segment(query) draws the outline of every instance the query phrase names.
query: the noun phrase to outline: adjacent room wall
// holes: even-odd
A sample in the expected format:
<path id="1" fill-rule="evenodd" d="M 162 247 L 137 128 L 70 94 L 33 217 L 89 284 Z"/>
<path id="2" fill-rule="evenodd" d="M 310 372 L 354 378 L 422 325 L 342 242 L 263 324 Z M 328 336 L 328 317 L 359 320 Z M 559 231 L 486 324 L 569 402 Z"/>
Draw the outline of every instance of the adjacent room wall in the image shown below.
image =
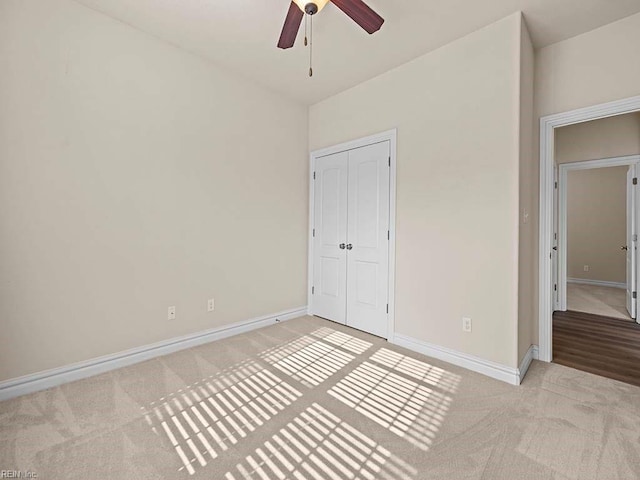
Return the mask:
<path id="1" fill-rule="evenodd" d="M 305 305 L 308 180 L 307 109 L 171 46 L 69 0 L 3 0 L 0 4 L 0 240 L 0 381 L 174 337 Z M 167 306 L 177 306 L 177 320 L 167 321 Z M 207 313 L 207 298 L 215 297 L 216 312 Z"/>
<path id="2" fill-rule="evenodd" d="M 592 160 L 631 155 L 640 154 L 640 112 L 631 113 L 558 128 L 555 133 L 555 159 L 557 164 Z"/>
<path id="3" fill-rule="evenodd" d="M 567 195 L 567 255 L 567 278 L 572 278 L 621 283 L 626 283 L 626 255 L 619 247 L 626 244 L 626 167 L 613 167 L 590 170 L 569 171 Z M 555 161 L 560 164 L 640 154 L 640 113 L 636 112 L 563 127 L 555 131 Z M 584 271 L 584 265 L 589 265 L 589 272 Z"/>
<path id="4" fill-rule="evenodd" d="M 522 18 L 521 37 L 520 46 L 521 50 L 520 73 L 520 175 L 519 179 L 520 193 L 519 197 L 520 209 L 519 234 L 519 249 L 518 328 L 518 357 L 519 365 L 533 343 L 534 331 L 537 326 L 537 319 L 535 318 L 534 293 L 537 289 L 537 279 L 536 272 L 537 252 L 536 225 L 538 221 L 538 207 L 535 201 L 535 192 L 536 186 L 531 182 L 531 178 L 535 177 L 535 163 L 533 159 L 534 150 L 533 143 L 534 51 L 531 39 L 524 18 Z"/>
<path id="5" fill-rule="evenodd" d="M 626 284 L 626 253 L 620 247 L 626 244 L 626 178 L 628 166 L 568 171 L 567 179 L 567 278 L 585 279 Z M 589 265 L 589 272 L 584 271 L 584 265 Z"/>
<path id="6" fill-rule="evenodd" d="M 397 171 L 396 333 L 514 367 L 518 360 L 518 266 L 520 75 L 521 15 L 515 14 L 450 44 L 310 107 L 310 146 L 312 150 L 398 127 Z M 463 333 L 461 319 L 466 316 L 473 319 L 473 333 Z"/>

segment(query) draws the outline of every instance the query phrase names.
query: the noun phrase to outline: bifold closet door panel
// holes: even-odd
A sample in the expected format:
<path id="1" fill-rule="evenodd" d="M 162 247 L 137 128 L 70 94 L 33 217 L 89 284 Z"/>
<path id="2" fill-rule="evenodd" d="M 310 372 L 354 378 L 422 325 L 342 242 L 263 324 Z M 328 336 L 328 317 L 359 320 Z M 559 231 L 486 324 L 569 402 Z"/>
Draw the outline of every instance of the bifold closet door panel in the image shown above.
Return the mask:
<path id="1" fill-rule="evenodd" d="M 346 247 L 348 167 L 348 152 L 342 152 L 315 159 L 314 208 L 314 222 L 315 234 L 314 239 L 313 280 L 314 291 L 313 298 L 313 314 L 345 324 L 346 314 Z"/>
<path id="2" fill-rule="evenodd" d="M 390 145 L 388 141 L 355 149 L 349 151 L 347 237 L 347 297 L 346 320 L 348 325 L 385 338 L 387 337 L 389 246 L 388 234 L 389 226 L 389 163 Z"/>

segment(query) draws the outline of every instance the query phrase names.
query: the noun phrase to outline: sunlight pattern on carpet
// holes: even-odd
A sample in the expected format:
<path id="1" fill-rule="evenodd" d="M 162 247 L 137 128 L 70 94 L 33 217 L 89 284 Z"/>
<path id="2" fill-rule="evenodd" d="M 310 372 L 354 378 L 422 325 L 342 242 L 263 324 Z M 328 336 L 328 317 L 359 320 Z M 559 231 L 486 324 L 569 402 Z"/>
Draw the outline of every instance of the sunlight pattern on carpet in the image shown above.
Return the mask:
<path id="1" fill-rule="evenodd" d="M 324 341 L 340 347 L 353 353 L 357 354 L 361 354 L 371 347 L 372 343 L 363 340 L 333 329 L 326 327 L 321 327 L 310 334 L 320 338 Z"/>
<path id="2" fill-rule="evenodd" d="M 413 468 L 372 439 L 320 405 L 322 396 L 335 406 L 335 399 L 372 421 L 423 451 L 428 450 L 442 424 L 460 380 L 459 376 L 424 362 L 386 348 L 379 348 L 370 353 L 373 343 L 328 327 L 323 327 L 263 351 L 255 356 L 161 398 L 143 410 L 147 423 L 164 444 L 176 452 L 176 469 L 190 475 L 208 472 L 216 474 L 229 470 L 228 458 L 240 451 L 254 452 L 226 473 L 226 480 L 262 478 L 329 479 L 384 479 L 411 478 L 416 473 Z M 292 413 L 277 426 L 285 425 L 274 435 L 259 429 L 278 415 L 287 415 L 286 410 Z M 322 389 L 321 384 L 334 375 L 346 375 Z"/>
<path id="3" fill-rule="evenodd" d="M 413 478 L 416 474 L 415 469 L 317 403 L 313 404 L 281 429 L 252 454 L 236 465 L 235 471 L 226 473 L 225 480 L 251 479 L 313 479 L 317 480 L 330 479 L 363 479 L 367 480 L 384 479 L 392 480 Z"/>
<path id="4" fill-rule="evenodd" d="M 381 348 L 371 356 L 371 360 L 395 371 L 450 393 L 455 393 L 460 381 L 460 376 L 451 373 L 441 368 L 436 367 L 427 363 L 385 348 Z"/>
<path id="5" fill-rule="evenodd" d="M 316 387 L 351 362 L 355 357 L 334 346 L 309 336 L 304 336 L 286 344 L 267 350 L 259 356 L 282 372 L 310 387 Z"/>
<path id="6" fill-rule="evenodd" d="M 176 451 L 183 465 L 180 470 L 186 469 L 190 475 L 194 474 L 198 465 L 202 467 L 223 452 L 289 406 L 301 396 L 300 392 L 269 371 L 252 361 L 246 361 L 217 375 L 202 380 L 156 402 L 152 402 L 150 409 L 145 414 L 147 421 L 158 436 L 162 432 Z"/>
<path id="7" fill-rule="evenodd" d="M 429 449 L 435 435 L 443 421 L 451 401 L 450 397 L 369 362 L 363 362 L 327 392 L 332 396 L 387 429 L 425 451 Z"/>

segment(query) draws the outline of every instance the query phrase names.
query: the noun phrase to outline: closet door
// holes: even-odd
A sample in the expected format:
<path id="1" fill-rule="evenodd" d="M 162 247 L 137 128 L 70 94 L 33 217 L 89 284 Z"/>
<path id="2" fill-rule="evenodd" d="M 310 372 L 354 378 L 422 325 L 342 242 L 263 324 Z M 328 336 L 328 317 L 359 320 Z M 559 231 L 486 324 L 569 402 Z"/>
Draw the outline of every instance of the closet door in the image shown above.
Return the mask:
<path id="1" fill-rule="evenodd" d="M 386 141 L 349 151 L 347 246 L 347 306 L 346 311 L 347 325 L 386 338 L 387 334 L 387 322 L 389 250 L 388 234 L 389 224 L 389 165 L 390 143 Z"/>
<path id="2" fill-rule="evenodd" d="M 314 220 L 315 234 L 314 238 L 313 281 L 314 290 L 313 299 L 313 314 L 344 324 L 346 316 L 346 248 L 348 164 L 348 151 L 315 159 L 314 212 Z"/>

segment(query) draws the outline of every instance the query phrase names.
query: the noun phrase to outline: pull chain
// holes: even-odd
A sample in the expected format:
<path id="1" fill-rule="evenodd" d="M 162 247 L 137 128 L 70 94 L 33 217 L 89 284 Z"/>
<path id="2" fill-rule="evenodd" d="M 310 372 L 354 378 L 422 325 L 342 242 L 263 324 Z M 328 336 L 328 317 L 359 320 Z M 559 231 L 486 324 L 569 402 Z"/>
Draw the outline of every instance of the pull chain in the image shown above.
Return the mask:
<path id="1" fill-rule="evenodd" d="M 310 20 L 309 51 L 309 77 L 312 77 L 313 73 L 312 66 L 312 59 L 313 29 L 313 16 L 310 16 Z"/>
<path id="2" fill-rule="evenodd" d="M 304 46 L 306 46 L 308 45 L 307 36 L 307 19 L 308 15 L 303 16 L 305 17 L 304 28 L 305 28 L 304 33 Z"/>

